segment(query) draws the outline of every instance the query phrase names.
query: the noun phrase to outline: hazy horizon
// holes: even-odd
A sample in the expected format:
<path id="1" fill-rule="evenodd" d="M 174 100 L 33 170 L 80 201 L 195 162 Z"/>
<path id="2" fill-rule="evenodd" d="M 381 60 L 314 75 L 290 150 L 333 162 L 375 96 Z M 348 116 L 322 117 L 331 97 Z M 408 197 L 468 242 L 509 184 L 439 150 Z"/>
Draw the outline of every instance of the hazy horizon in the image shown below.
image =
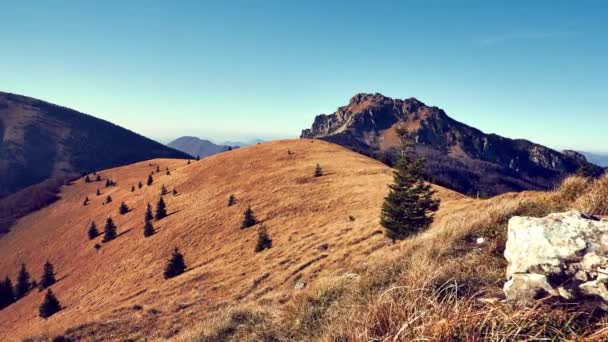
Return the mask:
<path id="1" fill-rule="evenodd" d="M 271 139 L 295 137 L 321 113 L 331 113 L 358 92 L 378 92 L 393 98 L 415 97 L 429 105 L 440 107 L 455 119 L 488 133 L 530 140 L 559 150 L 566 149 L 606 153 L 608 116 L 605 109 L 608 69 L 604 61 L 608 48 L 603 42 L 608 31 L 603 21 L 608 5 L 597 0 L 580 3 L 546 1 L 499 4 L 477 1 L 457 2 L 381 1 L 373 4 L 357 1 L 311 2 L 292 4 L 275 1 L 237 1 L 214 3 L 187 1 L 180 4 L 151 4 L 145 1 L 90 3 L 71 1 L 32 4 L 8 0 L 10 11 L 0 12 L 3 53 L 0 75 L 4 82 L 1 90 L 38 98 L 97 116 L 164 143 L 186 134 L 217 141 L 253 138 Z"/>

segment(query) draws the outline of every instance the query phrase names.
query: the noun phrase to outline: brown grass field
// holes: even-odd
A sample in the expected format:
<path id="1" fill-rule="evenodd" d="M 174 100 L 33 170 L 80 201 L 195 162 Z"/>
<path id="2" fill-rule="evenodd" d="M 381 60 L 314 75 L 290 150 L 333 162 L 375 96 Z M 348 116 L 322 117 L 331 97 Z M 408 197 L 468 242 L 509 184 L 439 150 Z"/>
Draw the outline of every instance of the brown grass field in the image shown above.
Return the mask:
<path id="1" fill-rule="evenodd" d="M 508 218 L 515 215 L 540 216 L 572 206 L 605 216 L 608 183 L 604 180 L 593 182 L 574 178 L 557 192 L 508 194 L 486 200 L 475 200 L 443 188 L 437 188 L 442 205 L 430 230 L 391 246 L 379 226 L 379 210 L 391 179 L 391 170 L 383 164 L 330 143 L 301 139 L 271 142 L 230 151 L 187 164 L 185 160 L 154 160 L 98 172 L 118 182 L 117 187 L 103 188 L 103 183 L 86 183 L 81 179 L 62 189 L 61 200 L 20 220 L 10 233 L 0 239 L 0 276 L 10 275 L 13 280 L 22 261 L 37 280 L 46 259 L 54 263 L 59 281 L 51 287 L 65 308 L 47 320 L 38 317 L 38 307 L 44 295 L 35 290 L 0 313 L 0 341 L 24 339 L 45 340 L 61 334 L 77 341 L 171 340 L 184 341 L 332 341 L 491 340 L 504 341 L 540 338 L 600 340 L 606 336 L 606 320 L 591 308 L 544 301 L 533 307 L 521 307 L 501 301 L 505 264 L 502 254 Z M 165 195 L 169 217 L 153 222 L 158 233 L 144 240 L 143 219 L 146 203 L 156 204 L 162 185 L 179 193 Z M 240 230 L 243 210 L 249 205 L 267 228 L 274 245 L 270 250 L 254 254 L 257 227 Z M 106 218 L 111 216 L 117 224 L 119 237 L 95 250 L 102 237 L 89 241 L 86 232 L 92 219 L 102 231 Z M 162 269 L 173 247 L 180 247 L 188 266 L 187 272 L 168 281 L 162 278 Z M 151 187 L 145 185 L 146 178 L 158 164 L 160 168 Z M 117 213 L 122 200 L 134 210 L 122 216 Z M 313 174 L 317 162 L 326 174 L 316 179 Z M 235 194 L 238 204 L 227 207 L 228 195 Z M 139 181 L 145 186 L 130 193 L 130 188 Z M 107 194 L 113 197 L 111 204 L 101 205 Z M 487 241 L 479 246 L 474 241 L 480 235 Z M 81 205 L 86 195 L 92 200 L 88 206 Z M 165 175 L 164 167 L 169 167 L 172 175 Z M 103 195 L 94 196 L 99 186 Z"/>

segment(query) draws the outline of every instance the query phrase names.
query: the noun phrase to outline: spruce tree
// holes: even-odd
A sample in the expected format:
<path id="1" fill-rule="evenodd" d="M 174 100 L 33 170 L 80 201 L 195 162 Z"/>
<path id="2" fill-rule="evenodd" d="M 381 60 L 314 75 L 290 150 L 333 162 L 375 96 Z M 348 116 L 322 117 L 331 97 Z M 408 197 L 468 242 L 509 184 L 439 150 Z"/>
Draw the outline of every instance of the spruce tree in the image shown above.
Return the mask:
<path id="1" fill-rule="evenodd" d="M 153 219 L 154 217 L 150 204 L 148 202 L 145 215 L 145 221 L 149 221 Z"/>
<path id="2" fill-rule="evenodd" d="M 234 194 L 231 194 L 229 197 L 228 201 L 228 205 L 229 207 L 235 205 L 236 203 L 236 198 Z"/>
<path id="3" fill-rule="evenodd" d="M 12 282 L 9 277 L 6 277 L 4 281 L 0 282 L 0 310 L 8 306 L 14 302 L 14 290 L 12 284 Z"/>
<path id="4" fill-rule="evenodd" d="M 84 183 L 90 183 L 91 181 L 89 176 L 88 175 L 86 176 L 84 181 L 86 182 Z"/>
<path id="5" fill-rule="evenodd" d="M 166 170 L 166 175 L 169 176 L 171 174 L 169 170 Z"/>
<path id="6" fill-rule="evenodd" d="M 179 195 L 178 194 L 177 190 L 175 188 L 172 190 L 172 194 L 175 196 Z"/>
<path id="7" fill-rule="evenodd" d="M 260 252 L 266 249 L 270 249 L 272 246 L 272 239 L 270 239 L 269 235 L 265 226 L 263 225 L 262 224 L 258 231 L 258 238 L 257 243 L 255 248 L 255 252 Z"/>
<path id="8" fill-rule="evenodd" d="M 144 232 L 143 230 L 144 237 L 148 237 L 153 235 L 155 232 L 155 230 L 150 220 L 146 220 L 144 226 Z"/>
<path id="9" fill-rule="evenodd" d="M 165 279 L 172 278 L 181 274 L 186 270 L 186 266 L 183 255 L 179 251 L 176 246 L 173 251 L 171 256 L 167 263 L 163 274 Z"/>
<path id="10" fill-rule="evenodd" d="M 160 167 L 158 166 L 157 165 L 156 170 L 157 173 L 160 172 Z"/>
<path id="11" fill-rule="evenodd" d="M 119 213 L 120 215 L 124 215 L 128 213 L 129 211 L 129 207 L 123 202 L 121 202 L 121 204 L 119 208 Z"/>
<path id="12" fill-rule="evenodd" d="M 105 203 L 109 203 L 112 202 L 112 199 L 110 195 L 109 194 L 106 198 Z"/>
<path id="13" fill-rule="evenodd" d="M 101 176 L 99 175 L 97 175 L 95 181 L 98 182 L 102 180 Z"/>
<path id="14" fill-rule="evenodd" d="M 401 151 L 393 174 L 394 182 L 389 187 L 389 193 L 385 198 L 381 213 L 381 224 L 386 230 L 386 234 L 392 241 L 404 239 L 428 227 L 433 222 L 434 214 L 438 209 L 440 204 L 439 200 L 433 199 L 434 191 L 430 185 L 424 181 L 424 159 L 413 160 L 409 157 L 413 144 L 411 138 L 405 129 L 399 128 L 397 132 L 401 142 Z"/>
<path id="15" fill-rule="evenodd" d="M 95 222 L 91 222 L 91 224 L 88 230 L 88 236 L 91 241 L 99 235 Z"/>
<path id="16" fill-rule="evenodd" d="M 46 319 L 61 310 L 61 306 L 58 300 L 50 288 L 47 292 L 43 301 L 39 308 L 39 317 Z"/>
<path id="17" fill-rule="evenodd" d="M 258 223 L 258 222 L 250 206 L 248 206 L 243 215 L 243 220 L 241 228 L 244 229 L 253 226 Z"/>
<path id="18" fill-rule="evenodd" d="M 138 183 L 138 187 L 140 190 L 143 186 L 142 182 L 140 180 Z"/>
<path id="19" fill-rule="evenodd" d="M 315 169 L 314 176 L 315 177 L 319 177 L 323 176 L 323 171 L 320 165 L 318 164 L 317 164 Z"/>
<path id="20" fill-rule="evenodd" d="M 163 199 L 163 197 L 160 197 L 159 201 L 158 201 L 156 209 L 155 218 L 157 220 L 159 220 L 167 216 L 166 205 Z"/>
<path id="21" fill-rule="evenodd" d="M 108 218 L 106 222 L 106 224 L 104 228 L 104 236 L 102 240 L 102 242 L 108 242 L 116 238 L 117 234 L 117 228 L 112 219 Z"/>
<path id="22" fill-rule="evenodd" d="M 97 189 L 96 191 L 96 195 L 99 196 L 101 195 L 101 193 L 100 189 Z"/>
<path id="23" fill-rule="evenodd" d="M 85 197 L 85 199 L 83 203 L 83 206 L 87 206 L 89 203 L 89 198 L 87 197 Z"/>
<path id="24" fill-rule="evenodd" d="M 43 271 L 42 276 L 41 276 L 39 284 L 38 284 L 41 291 L 47 288 L 55 283 L 56 281 L 54 270 L 54 266 L 48 261 L 44 264 Z"/>
<path id="25" fill-rule="evenodd" d="M 31 289 L 30 275 L 27 270 L 25 264 L 22 264 L 19 272 L 17 277 L 17 281 L 15 287 L 15 296 L 17 300 L 25 296 L 25 294 Z"/>
<path id="26" fill-rule="evenodd" d="M 163 196 L 167 194 L 168 192 L 168 191 L 164 184 L 161 187 L 161 196 Z"/>
<path id="27" fill-rule="evenodd" d="M 147 180 L 147 184 L 148 186 L 152 185 L 153 181 L 153 178 L 151 174 L 149 175 L 148 176 Z"/>
<path id="28" fill-rule="evenodd" d="M 106 181 L 105 187 L 110 187 L 112 184 L 111 180 L 108 178 Z"/>
<path id="29" fill-rule="evenodd" d="M 131 186 L 131 192 L 134 192 L 135 190 L 135 186 Z"/>

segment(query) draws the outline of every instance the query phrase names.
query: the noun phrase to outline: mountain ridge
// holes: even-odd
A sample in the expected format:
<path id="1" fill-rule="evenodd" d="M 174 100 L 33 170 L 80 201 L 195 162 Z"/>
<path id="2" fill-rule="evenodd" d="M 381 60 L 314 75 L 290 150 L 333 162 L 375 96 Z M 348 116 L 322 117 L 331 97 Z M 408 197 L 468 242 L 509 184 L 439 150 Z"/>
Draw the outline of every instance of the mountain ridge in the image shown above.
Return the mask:
<path id="1" fill-rule="evenodd" d="M 555 186 L 564 176 L 575 172 L 585 165 L 595 174 L 600 174 L 602 169 L 589 163 L 582 154 L 560 152 L 524 139 L 509 139 L 493 133 L 489 134 L 451 118 L 444 110 L 434 106 L 429 106 L 413 97 L 403 100 L 390 98 L 378 93 L 359 93 L 352 97 L 346 106 L 339 107 L 333 114 L 321 114 L 316 116 L 311 128 L 302 130 L 301 137 L 322 139 L 336 143 L 388 163 L 393 163 L 398 142 L 395 130 L 398 125 L 402 125 L 414 135 L 418 154 L 427 158 L 427 171 L 431 181 L 470 195 L 491 196 L 511 191 L 534 190 L 546 190 Z"/>

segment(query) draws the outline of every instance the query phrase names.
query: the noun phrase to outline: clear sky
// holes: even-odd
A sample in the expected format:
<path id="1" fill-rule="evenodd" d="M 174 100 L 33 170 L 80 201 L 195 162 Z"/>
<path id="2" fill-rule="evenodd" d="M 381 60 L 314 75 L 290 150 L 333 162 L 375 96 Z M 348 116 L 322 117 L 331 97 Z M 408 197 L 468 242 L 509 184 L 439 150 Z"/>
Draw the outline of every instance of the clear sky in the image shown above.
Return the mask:
<path id="1" fill-rule="evenodd" d="M 0 90 L 36 97 L 89 113 L 162 141 L 186 134 L 221 139 L 296 137 L 303 128 L 309 127 L 316 113 L 331 113 L 357 92 L 379 92 L 395 98 L 413 97 L 444 109 L 452 117 L 483 130 L 511 137 L 525 138 L 554 147 L 608 152 L 608 1 L 327 1 L 76 1 L 40 1 L 0 0 Z"/>

